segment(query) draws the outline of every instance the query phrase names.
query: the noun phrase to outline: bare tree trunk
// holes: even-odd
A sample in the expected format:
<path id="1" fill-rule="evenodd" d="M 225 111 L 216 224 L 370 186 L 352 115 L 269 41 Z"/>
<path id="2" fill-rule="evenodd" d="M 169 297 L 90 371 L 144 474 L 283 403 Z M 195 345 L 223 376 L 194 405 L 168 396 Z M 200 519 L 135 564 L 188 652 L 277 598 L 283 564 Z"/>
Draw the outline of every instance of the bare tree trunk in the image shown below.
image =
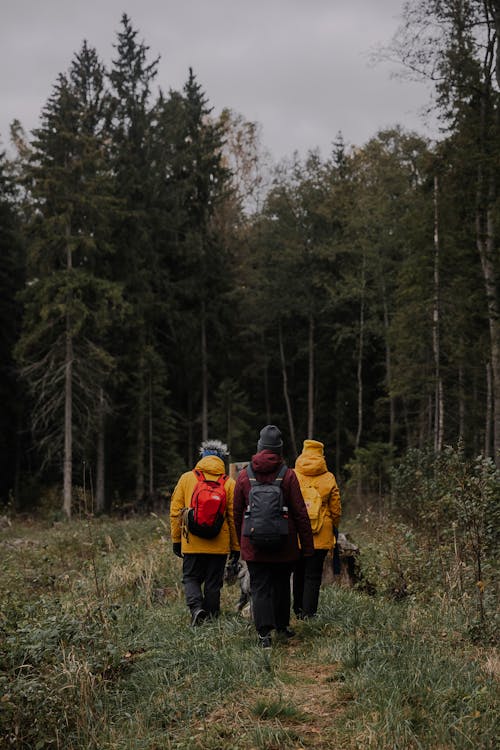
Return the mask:
<path id="1" fill-rule="evenodd" d="M 191 391 L 189 391 L 188 396 L 188 420 L 187 424 L 188 432 L 188 465 L 193 467 L 194 459 L 194 447 L 193 424 L 193 405 L 192 400 Z"/>
<path id="2" fill-rule="evenodd" d="M 489 324 L 491 357 L 491 365 L 493 400 L 493 452 L 496 466 L 500 469 L 500 316 L 495 261 L 496 250 L 495 223 L 494 213 L 497 195 L 496 184 L 496 167 L 492 158 L 492 150 L 488 131 L 492 129 L 497 133 L 499 129 L 499 106 L 495 99 L 492 87 L 492 73 L 495 72 L 497 81 L 500 86 L 500 57 L 496 35 L 500 29 L 500 11 L 497 2 L 494 8 L 492 3 L 494 30 L 488 23 L 488 43 L 484 60 L 484 87 L 481 93 L 480 128 L 479 134 L 482 158 L 478 166 L 476 193 L 476 244 L 480 259 L 484 282 Z M 488 118 L 488 107 L 495 109 Z"/>
<path id="3" fill-rule="evenodd" d="M 464 369 L 462 360 L 459 365 L 458 374 L 458 399 L 459 421 L 459 432 L 458 437 L 460 442 L 465 441 L 465 398 L 464 375 Z"/>
<path id="4" fill-rule="evenodd" d="M 361 285 L 361 294 L 359 318 L 358 358 L 357 363 L 357 391 L 358 395 L 357 402 L 357 430 L 355 440 L 355 451 L 360 447 L 363 424 L 363 364 L 364 346 L 365 324 L 365 257 L 363 254 Z M 361 502 L 362 494 L 362 471 L 360 466 L 358 474 L 358 478 L 356 486 L 356 493 L 358 502 Z"/>
<path id="5" fill-rule="evenodd" d="M 226 410 L 226 443 L 230 449 L 231 444 L 232 440 L 232 398 L 231 389 L 228 389 L 227 395 Z"/>
<path id="6" fill-rule="evenodd" d="M 491 202 L 485 217 L 481 215 L 482 211 L 478 208 L 476 219 L 477 245 L 480 257 L 486 294 L 490 335 L 493 412 L 493 444 L 494 458 L 496 465 L 500 468 L 500 324 L 495 271 L 493 256 L 495 242 L 494 237 L 494 230 L 493 207 Z"/>
<path id="7" fill-rule="evenodd" d="M 145 444 L 145 405 L 144 382 L 144 355 L 141 353 L 139 364 L 139 389 L 137 407 L 137 425 L 136 448 L 136 500 L 141 501 L 144 495 L 144 466 Z"/>
<path id="8" fill-rule="evenodd" d="M 392 355 L 389 336 L 389 314 L 387 300 L 387 289 L 385 279 L 385 274 L 380 255 L 378 264 L 379 276 L 379 281 L 382 300 L 383 312 L 384 340 L 385 352 L 385 382 L 389 405 L 389 443 L 393 446 L 395 437 L 395 397 L 391 394 L 392 388 Z"/>
<path id="9" fill-rule="evenodd" d="M 472 375 L 472 389 L 471 387 L 472 395 L 472 411 L 475 415 L 477 413 L 480 407 L 480 400 L 478 396 L 478 384 L 477 379 L 476 370 L 473 370 Z M 484 445 L 482 447 L 479 438 L 479 430 L 474 428 L 473 433 L 473 455 L 477 455 L 481 451 Z"/>
<path id="10" fill-rule="evenodd" d="M 154 488 L 154 457 L 153 434 L 153 422 L 152 399 L 152 382 L 151 369 L 149 375 L 149 386 L 148 421 L 148 431 L 149 453 L 149 494 L 150 500 L 153 496 Z"/>
<path id="11" fill-rule="evenodd" d="M 484 454 L 487 457 L 491 456 L 491 436 L 492 432 L 491 428 L 492 424 L 492 394 L 493 390 L 492 385 L 492 376 L 491 365 L 488 361 L 486 364 L 486 398 L 485 421 L 485 431 Z"/>
<path id="12" fill-rule="evenodd" d="M 336 406 L 335 413 L 336 411 L 335 430 L 335 471 L 336 477 L 340 477 L 340 452 L 341 454 L 340 445 L 340 399 L 339 394 L 337 388 L 336 401 L 335 399 Z"/>
<path id="13" fill-rule="evenodd" d="M 23 408 L 22 405 L 17 413 L 16 420 L 16 436 L 15 440 L 16 444 L 15 461 L 15 471 L 13 493 L 14 491 L 14 508 L 17 512 L 21 510 L 20 491 L 21 467 L 21 453 L 22 449 L 21 432 L 21 428 L 22 420 L 21 411 Z"/>
<path id="14" fill-rule="evenodd" d="M 296 440 L 291 404 L 288 392 L 288 382 L 285 357 L 283 340 L 281 322 L 280 322 L 278 327 L 280 356 L 282 372 L 284 400 L 285 398 L 289 427 L 290 439 L 295 459 L 298 456 Z"/>
<path id="15" fill-rule="evenodd" d="M 383 303 L 385 351 L 386 381 L 386 385 L 389 401 L 389 443 L 393 446 L 395 438 L 395 397 L 391 394 L 392 388 L 392 354 L 389 339 L 389 317 L 387 305 L 387 300 L 386 296 L 385 283 L 383 283 L 383 292 L 384 296 Z"/>
<path id="16" fill-rule="evenodd" d="M 496 35 L 496 45 L 495 68 L 495 74 L 497 82 L 498 87 L 500 90 L 500 20 L 500 3 L 496 0 L 492 0 L 492 12 Z"/>
<path id="17" fill-rule="evenodd" d="M 66 318 L 66 340 L 65 363 L 65 404 L 64 427 L 64 458 L 63 481 L 63 510 L 67 518 L 70 519 L 72 511 L 72 388 L 73 366 L 73 346 L 69 315 L 69 313 Z"/>
<path id="18" fill-rule="evenodd" d="M 266 423 L 269 424 L 271 423 L 271 409 L 270 405 L 269 384 L 269 380 L 268 359 L 266 358 L 264 369 L 264 391 L 265 403 Z"/>
<path id="19" fill-rule="evenodd" d="M 355 449 L 359 449 L 363 425 L 363 364 L 365 324 L 364 318 L 365 312 L 365 257 L 363 256 L 362 274 L 361 283 L 361 294 L 359 320 L 358 354 L 357 367 L 357 377 L 358 403 L 357 410 L 358 421 L 355 442 Z"/>
<path id="20" fill-rule="evenodd" d="M 313 315 L 309 314 L 309 321 L 308 354 L 309 355 L 308 386 L 308 427 L 307 432 L 309 440 L 314 437 L 314 387 L 315 381 L 314 358 L 314 334 L 315 324 Z"/>
<path id="21" fill-rule="evenodd" d="M 434 176 L 434 286 L 433 309 L 433 337 L 434 373 L 435 388 L 434 397 L 434 449 L 438 452 L 442 451 L 443 441 L 444 420 L 443 407 L 443 392 L 441 375 L 440 370 L 440 256 L 439 233 L 439 217 L 438 194 L 439 186 L 438 177 Z"/>
<path id="22" fill-rule="evenodd" d="M 104 393 L 102 387 L 99 392 L 98 415 L 97 437 L 96 478 L 95 512 L 102 513 L 105 509 L 105 428 L 104 405 Z"/>
<path id="23" fill-rule="evenodd" d="M 432 396 L 430 393 L 428 396 L 427 423 L 427 434 L 425 442 L 430 443 L 433 436 L 433 414 L 434 416 L 433 407 L 433 401 Z"/>
<path id="24" fill-rule="evenodd" d="M 204 441 L 208 439 L 208 372 L 207 351 L 206 328 L 206 310 L 205 301 L 202 299 L 201 318 L 201 346 L 202 388 L 202 413 L 201 417 L 202 435 L 202 440 Z"/>
<path id="25" fill-rule="evenodd" d="M 66 316 L 65 349 L 65 399 L 64 422 L 64 445 L 63 488 L 63 511 L 68 519 L 71 519 L 72 507 L 72 408 L 73 404 L 72 397 L 73 369 L 73 346 L 70 315 L 68 308 Z M 66 257 L 67 263 L 66 267 L 69 275 L 72 270 L 72 258 L 71 249 L 69 243 L 70 228 L 68 225 L 66 229 L 67 241 Z M 68 299 L 67 304 L 69 309 L 70 299 Z"/>
<path id="26" fill-rule="evenodd" d="M 406 444 L 407 448 L 414 447 L 415 441 L 410 428 L 410 421 L 408 417 L 408 410 L 406 400 L 403 396 L 402 403 L 402 410 L 404 426 L 405 426 Z"/>

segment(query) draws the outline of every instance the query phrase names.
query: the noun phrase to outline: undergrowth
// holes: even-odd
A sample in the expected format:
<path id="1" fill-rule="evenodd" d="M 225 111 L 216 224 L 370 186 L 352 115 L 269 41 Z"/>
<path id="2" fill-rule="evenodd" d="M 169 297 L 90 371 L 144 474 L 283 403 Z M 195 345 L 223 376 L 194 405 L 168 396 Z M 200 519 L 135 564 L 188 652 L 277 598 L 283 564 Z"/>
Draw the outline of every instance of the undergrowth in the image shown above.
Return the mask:
<path id="1" fill-rule="evenodd" d="M 0 583 L 0 748 L 63 748 L 209 750 L 300 748 L 415 748 L 495 748 L 497 734 L 499 657 L 490 638 L 478 638 L 471 628 L 471 603 L 463 603 L 454 588 L 451 593 L 426 568 L 420 538 L 403 524 L 391 524 L 371 515 L 352 520 L 349 528 L 361 548 L 362 579 L 359 589 L 323 588 L 317 620 L 292 624 L 298 635 L 292 644 L 276 646 L 270 655 L 258 649 L 252 624 L 236 613 L 237 588 L 224 587 L 222 617 L 192 630 L 181 588 L 181 562 L 173 556 L 162 518 L 78 521 L 56 527 L 15 523 L 0 536 L 3 573 Z M 396 592 L 402 574 L 405 594 Z"/>

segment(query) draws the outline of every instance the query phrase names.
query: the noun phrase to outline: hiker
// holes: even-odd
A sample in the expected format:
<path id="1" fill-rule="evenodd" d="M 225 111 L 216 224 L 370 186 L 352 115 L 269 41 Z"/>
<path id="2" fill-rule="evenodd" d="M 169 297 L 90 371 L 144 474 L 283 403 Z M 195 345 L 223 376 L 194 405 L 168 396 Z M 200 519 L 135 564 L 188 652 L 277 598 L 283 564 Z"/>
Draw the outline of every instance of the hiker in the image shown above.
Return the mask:
<path id="1" fill-rule="evenodd" d="M 239 546 L 234 524 L 233 511 L 234 479 L 226 475 L 224 459 L 228 456 L 227 446 L 219 440 L 206 440 L 200 446 L 200 458 L 193 470 L 182 474 L 172 495 L 170 511 L 171 533 L 174 554 L 183 560 L 183 582 L 187 606 L 190 610 L 192 626 L 200 625 L 207 617 L 216 618 L 220 611 L 220 594 L 223 583 L 224 572 L 228 554 L 234 560 L 239 559 Z"/>
<path id="2" fill-rule="evenodd" d="M 335 477 L 328 469 L 324 455 L 324 444 L 316 440 L 306 439 L 303 444 L 303 449 L 295 463 L 295 471 L 308 512 L 313 533 L 314 549 L 313 556 L 301 555 L 295 566 L 293 576 L 293 609 L 298 619 L 307 619 L 315 616 L 317 612 L 324 561 L 328 551 L 336 545 L 336 533 L 341 514 L 340 494 Z"/>
<path id="3" fill-rule="evenodd" d="M 287 639 L 296 634 L 289 628 L 291 599 L 290 578 L 293 566 L 299 556 L 298 536 L 300 540 L 303 556 L 312 555 L 314 550 L 311 526 L 296 475 L 283 461 L 283 443 L 280 430 L 274 425 L 267 425 L 261 430 L 256 453 L 247 467 L 240 472 L 237 479 L 234 496 L 234 518 L 241 551 L 241 558 L 246 561 L 250 576 L 250 590 L 254 623 L 258 636 L 258 645 L 269 649 L 272 645 L 271 631 L 275 629 L 279 639 Z M 279 516 L 278 520 L 268 517 L 267 510 L 277 506 Z M 276 527 L 276 534 L 271 533 Z"/>

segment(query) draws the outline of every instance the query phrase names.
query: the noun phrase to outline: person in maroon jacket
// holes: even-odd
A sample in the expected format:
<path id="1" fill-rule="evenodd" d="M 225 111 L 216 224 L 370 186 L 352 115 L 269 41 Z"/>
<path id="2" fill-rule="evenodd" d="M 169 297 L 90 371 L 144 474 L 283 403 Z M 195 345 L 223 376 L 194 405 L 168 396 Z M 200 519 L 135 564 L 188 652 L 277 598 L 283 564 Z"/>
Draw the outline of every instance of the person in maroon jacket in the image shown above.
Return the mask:
<path id="1" fill-rule="evenodd" d="M 297 478 L 293 470 L 287 469 L 282 480 L 282 486 L 284 505 L 288 507 L 288 535 L 281 541 L 276 549 L 264 549 L 254 545 L 250 538 L 242 534 L 244 517 L 250 490 L 250 481 L 247 470 L 243 469 L 238 476 L 234 492 L 234 521 L 240 545 L 240 557 L 247 562 L 250 575 L 250 584 L 254 623 L 258 634 L 260 647 L 268 648 L 272 646 L 271 633 L 274 628 L 280 638 L 291 638 L 295 633 L 289 628 L 291 599 L 290 578 L 294 564 L 299 557 L 299 537 L 303 556 L 314 555 L 314 545 L 310 521 Z M 284 463 L 282 455 L 283 443 L 280 430 L 274 425 L 267 425 L 261 430 L 256 453 L 251 460 L 251 467 L 258 483 L 273 483 Z"/>

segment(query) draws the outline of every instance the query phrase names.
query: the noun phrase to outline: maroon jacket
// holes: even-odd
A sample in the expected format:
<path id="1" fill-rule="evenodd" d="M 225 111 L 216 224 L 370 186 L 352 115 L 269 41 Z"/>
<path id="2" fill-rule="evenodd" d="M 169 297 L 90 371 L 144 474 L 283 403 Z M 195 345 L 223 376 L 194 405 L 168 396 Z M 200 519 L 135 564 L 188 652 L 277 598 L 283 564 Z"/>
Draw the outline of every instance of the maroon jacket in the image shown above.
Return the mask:
<path id="1" fill-rule="evenodd" d="M 243 560 L 261 562 L 288 562 L 298 559 L 300 554 L 297 536 L 299 536 L 302 550 L 305 556 L 311 556 L 314 552 L 313 537 L 309 518 L 297 478 L 293 470 L 289 469 L 285 473 L 282 484 L 284 502 L 288 507 L 289 533 L 286 539 L 277 550 L 258 550 L 247 537 L 242 536 L 243 517 L 248 503 L 250 484 L 246 469 L 242 469 L 238 477 L 234 491 L 234 520 L 237 534 L 240 541 L 241 556 Z M 282 456 L 268 450 L 263 450 L 252 457 L 252 466 L 258 482 L 272 482 L 276 477 L 283 462 Z"/>

